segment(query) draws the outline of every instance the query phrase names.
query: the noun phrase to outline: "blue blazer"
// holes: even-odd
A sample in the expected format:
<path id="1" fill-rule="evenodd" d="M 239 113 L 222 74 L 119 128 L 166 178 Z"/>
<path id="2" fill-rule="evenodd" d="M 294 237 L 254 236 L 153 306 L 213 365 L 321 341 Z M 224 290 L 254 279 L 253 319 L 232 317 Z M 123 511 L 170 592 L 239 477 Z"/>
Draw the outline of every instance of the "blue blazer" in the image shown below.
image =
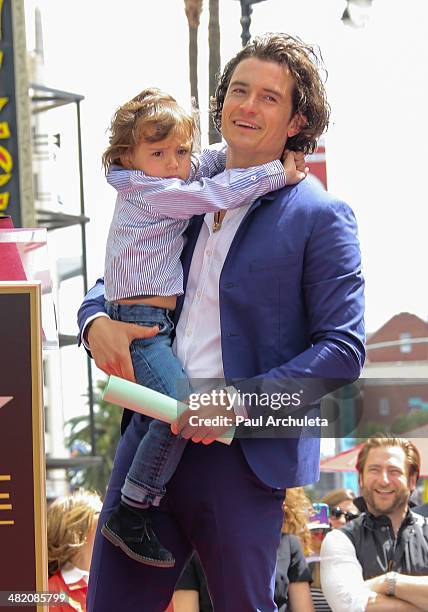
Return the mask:
<path id="1" fill-rule="evenodd" d="M 309 379 L 317 381 L 329 381 L 324 390 L 329 390 L 357 379 L 364 363 L 364 283 L 361 273 L 361 260 L 355 217 L 348 205 L 324 191 L 308 179 L 297 185 L 286 187 L 256 200 L 247 212 L 237 231 L 224 264 L 219 285 L 222 354 L 225 378 L 241 391 L 253 390 L 270 392 L 284 391 L 284 382 L 293 379 Z M 247 461 L 258 478 L 270 487 L 295 487 L 314 482 L 319 476 L 319 438 L 308 435 L 282 438 L 241 438 L 240 442 Z M 101 279 L 89 292 L 78 313 L 80 331 L 88 317 L 104 309 L 103 285 Z M 187 232 L 187 244 L 181 256 L 186 284 L 191 260 L 203 219 L 195 216 Z M 308 389 L 307 401 L 319 400 L 316 393 Z M 175 315 L 178 321 L 183 303 L 182 297 L 178 302 Z M 125 427 L 130 417 L 125 415 Z"/>

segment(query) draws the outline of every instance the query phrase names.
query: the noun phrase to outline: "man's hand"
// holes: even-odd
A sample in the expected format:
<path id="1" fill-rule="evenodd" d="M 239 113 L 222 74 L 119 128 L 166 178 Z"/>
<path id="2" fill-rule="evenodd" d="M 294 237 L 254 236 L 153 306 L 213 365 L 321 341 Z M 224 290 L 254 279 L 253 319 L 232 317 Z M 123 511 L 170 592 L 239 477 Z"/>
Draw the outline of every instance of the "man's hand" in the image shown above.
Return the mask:
<path id="1" fill-rule="evenodd" d="M 428 605 L 428 577 L 424 576 L 410 576 L 399 574 L 397 576 L 397 582 L 395 590 L 395 596 L 391 597 L 387 596 L 387 588 L 386 573 L 379 576 L 365 581 L 365 585 L 370 588 L 371 593 L 367 610 L 383 612 L 394 612 L 402 610 L 406 612 L 419 611 L 426 610 Z"/>
<path id="2" fill-rule="evenodd" d="M 227 392 L 223 389 L 210 391 L 210 393 L 192 394 L 187 402 L 197 410 L 189 408 L 179 415 L 177 421 L 171 425 L 171 430 L 175 435 L 179 434 L 186 439 L 192 439 L 193 442 L 207 445 L 212 443 L 235 424 L 236 420 L 236 416 L 230 404 L 229 398 Z M 212 424 L 213 421 L 218 423 L 218 425 Z"/>
<path id="3" fill-rule="evenodd" d="M 302 180 L 305 179 L 310 169 L 305 165 L 305 157 L 303 152 L 298 152 L 285 150 L 283 158 L 283 164 L 286 175 L 286 184 L 289 185 L 296 184 Z"/>
<path id="4" fill-rule="evenodd" d="M 159 331 L 159 327 L 145 327 L 130 323 L 126 323 L 112 320 L 106 317 L 97 317 L 90 325 L 87 335 L 87 340 L 96 365 L 100 369 L 109 375 L 115 375 L 135 383 L 134 372 L 129 347 L 133 340 L 143 338 L 149 338 L 157 335 Z"/>
<path id="5" fill-rule="evenodd" d="M 387 584 L 385 578 L 385 574 L 380 574 L 382 575 L 366 580 L 365 583 L 370 589 L 371 591 L 379 594 L 386 595 L 387 589 Z"/>

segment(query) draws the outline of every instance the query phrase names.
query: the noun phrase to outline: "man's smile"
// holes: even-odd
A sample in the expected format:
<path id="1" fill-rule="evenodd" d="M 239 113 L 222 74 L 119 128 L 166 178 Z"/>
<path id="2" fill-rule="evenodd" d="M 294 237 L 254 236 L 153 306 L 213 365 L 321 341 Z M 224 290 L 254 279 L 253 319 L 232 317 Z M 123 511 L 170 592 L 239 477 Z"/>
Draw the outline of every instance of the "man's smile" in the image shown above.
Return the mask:
<path id="1" fill-rule="evenodd" d="M 385 496 L 386 497 L 394 494 L 394 491 L 384 491 L 376 489 L 374 489 L 374 492 L 379 495 L 381 496 Z"/>
<path id="2" fill-rule="evenodd" d="M 245 128 L 255 130 L 257 130 L 261 129 L 257 124 L 242 120 L 234 120 L 233 123 L 236 126 L 241 128 Z"/>

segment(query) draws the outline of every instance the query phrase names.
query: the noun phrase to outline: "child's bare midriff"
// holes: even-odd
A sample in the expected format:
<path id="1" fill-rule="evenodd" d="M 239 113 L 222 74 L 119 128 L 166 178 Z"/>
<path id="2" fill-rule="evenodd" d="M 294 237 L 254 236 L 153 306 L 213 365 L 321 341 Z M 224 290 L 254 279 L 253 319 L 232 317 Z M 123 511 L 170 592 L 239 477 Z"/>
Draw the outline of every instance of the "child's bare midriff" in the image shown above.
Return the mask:
<path id="1" fill-rule="evenodd" d="M 177 298 L 176 294 L 171 296 L 140 296 L 129 298 L 124 299 L 116 300 L 116 303 L 121 304 L 142 304 L 166 309 L 171 310 L 175 310 Z"/>

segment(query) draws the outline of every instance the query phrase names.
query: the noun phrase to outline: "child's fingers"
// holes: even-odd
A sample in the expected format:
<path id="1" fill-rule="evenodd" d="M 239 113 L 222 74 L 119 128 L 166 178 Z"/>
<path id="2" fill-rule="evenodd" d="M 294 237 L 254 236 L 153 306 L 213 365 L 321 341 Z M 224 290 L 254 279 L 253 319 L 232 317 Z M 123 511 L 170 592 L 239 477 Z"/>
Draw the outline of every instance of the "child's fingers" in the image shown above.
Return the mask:
<path id="1" fill-rule="evenodd" d="M 306 173 L 306 168 L 304 172 L 302 171 L 297 170 L 296 172 L 296 176 L 298 180 L 299 181 L 304 180 L 306 177 L 308 173 L 307 171 Z"/>

